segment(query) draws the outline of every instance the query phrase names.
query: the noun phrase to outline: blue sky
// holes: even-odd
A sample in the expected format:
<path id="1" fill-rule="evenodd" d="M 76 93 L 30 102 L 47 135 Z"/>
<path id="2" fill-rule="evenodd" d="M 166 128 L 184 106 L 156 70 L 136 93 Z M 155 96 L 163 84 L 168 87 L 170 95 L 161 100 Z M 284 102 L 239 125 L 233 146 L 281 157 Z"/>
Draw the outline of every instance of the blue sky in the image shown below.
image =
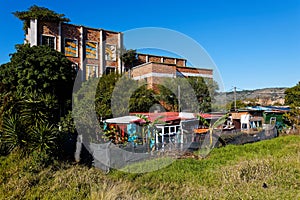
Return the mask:
<path id="1" fill-rule="evenodd" d="M 31 5 L 36 4 L 64 14 L 71 19 L 71 23 L 110 30 L 121 31 L 144 27 L 158 27 L 170 29 L 183 33 L 198 42 L 207 52 L 217 66 L 224 83 L 225 91 L 232 91 L 234 86 L 240 89 L 255 89 L 269 87 L 292 87 L 300 81 L 300 0 L 210 0 L 180 1 L 176 0 L 168 1 L 157 0 L 149 1 L 108 1 L 95 0 L 83 1 L 62 1 L 2 0 L 0 4 L 0 24 L 2 28 L 0 34 L 0 64 L 9 62 L 9 54 L 15 52 L 14 48 L 15 44 L 23 43 L 24 36 L 22 28 L 22 22 L 11 14 L 12 12 L 27 10 Z"/>

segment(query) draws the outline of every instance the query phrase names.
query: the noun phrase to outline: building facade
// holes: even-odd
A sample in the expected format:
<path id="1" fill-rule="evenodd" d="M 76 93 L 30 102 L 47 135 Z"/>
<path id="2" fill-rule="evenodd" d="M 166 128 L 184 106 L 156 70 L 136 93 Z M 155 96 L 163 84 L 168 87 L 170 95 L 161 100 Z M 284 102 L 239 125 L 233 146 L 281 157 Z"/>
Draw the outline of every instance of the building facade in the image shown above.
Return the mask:
<path id="1" fill-rule="evenodd" d="M 49 21 L 41 21 L 36 19 L 30 20 L 30 25 L 27 31 L 25 42 L 30 44 L 31 46 L 38 45 L 46 45 L 60 52 L 64 53 L 66 57 L 76 65 L 82 81 L 87 80 L 92 77 L 96 77 L 113 72 L 123 73 L 124 71 L 119 53 L 119 49 L 123 49 L 123 33 L 101 29 L 87 27 L 80 25 L 75 25 L 66 23 Z M 186 59 L 138 53 L 136 66 L 131 69 L 131 77 L 136 80 L 147 80 L 148 84 L 152 85 L 158 82 L 165 77 L 189 77 L 194 76 L 212 78 L 214 72 L 210 69 L 200 69 L 186 66 Z"/>
<path id="2" fill-rule="evenodd" d="M 153 55 L 145 54 L 138 54 L 138 61 L 139 65 L 133 67 L 130 73 L 132 79 L 137 80 L 142 80 L 147 82 L 151 87 L 162 82 L 164 78 L 193 77 L 213 78 L 213 69 L 203 69 L 191 67 L 186 67 L 186 60 L 181 58 L 177 58 L 162 56 Z"/>
<path id="3" fill-rule="evenodd" d="M 118 49 L 121 49 L 123 44 L 123 36 L 121 32 L 117 32 L 101 29 L 91 28 L 83 26 L 57 22 L 40 21 L 35 19 L 30 21 L 30 26 L 27 31 L 25 43 L 30 43 L 31 46 L 38 45 L 47 45 L 56 50 L 65 54 L 65 56 L 77 66 L 81 75 L 82 81 L 89 79 L 91 77 L 98 77 L 103 74 L 114 72 L 121 71 L 121 61 L 118 55 Z"/>

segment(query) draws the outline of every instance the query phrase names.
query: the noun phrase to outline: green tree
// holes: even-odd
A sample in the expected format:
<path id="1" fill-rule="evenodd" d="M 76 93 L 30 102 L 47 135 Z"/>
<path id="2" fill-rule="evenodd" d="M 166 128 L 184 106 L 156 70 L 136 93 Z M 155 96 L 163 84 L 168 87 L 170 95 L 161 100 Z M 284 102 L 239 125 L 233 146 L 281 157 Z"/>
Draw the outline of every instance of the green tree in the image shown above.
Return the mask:
<path id="1" fill-rule="evenodd" d="M 207 112 L 211 111 L 211 101 L 210 92 L 208 87 L 203 77 L 190 77 L 188 78 L 165 78 L 164 83 L 157 86 L 159 91 L 159 99 L 161 104 L 165 105 L 166 110 L 179 111 L 184 111 L 187 109 L 192 112 Z"/>
<path id="2" fill-rule="evenodd" d="M 2 123 L 0 130 L 2 130 L 1 141 L 3 143 L 12 150 L 16 148 L 24 149 L 29 151 L 34 150 L 50 152 L 57 147 L 57 126 L 60 120 L 71 108 L 71 99 L 73 84 L 76 74 L 71 62 L 62 54 L 46 46 L 39 46 L 29 47 L 29 45 L 16 45 L 17 52 L 11 55 L 11 59 L 9 63 L 4 64 L 0 66 L 0 77 L 1 81 L 0 90 L 1 113 L 0 120 Z"/>
<path id="3" fill-rule="evenodd" d="M 199 103 L 199 112 L 210 112 L 211 110 L 211 100 L 212 102 L 211 94 L 213 94 L 215 93 L 214 89 L 216 89 L 215 86 L 210 88 L 209 88 L 204 78 L 200 77 L 189 77 L 187 79 L 189 83 L 192 87 L 194 91 L 196 96 Z"/>
<path id="4" fill-rule="evenodd" d="M 85 108 L 78 112 L 81 117 L 86 112 L 86 118 L 89 117 L 87 112 L 86 105 L 95 105 L 89 109 L 93 110 L 93 108 L 96 112 L 99 120 L 113 117 L 122 116 L 129 114 L 129 112 L 148 112 L 151 106 L 159 102 L 155 99 L 155 95 L 152 89 L 147 89 L 147 85 L 135 81 L 131 79 L 126 76 L 122 76 L 116 73 L 112 73 L 107 75 L 104 75 L 98 79 L 90 79 L 82 84 L 81 88 L 75 93 L 74 97 L 74 101 L 79 104 L 78 109 Z"/>
<path id="5" fill-rule="evenodd" d="M 105 119 L 110 118 L 112 117 L 111 102 L 112 94 L 114 90 L 116 84 L 120 78 L 121 76 L 116 73 L 112 73 L 107 75 L 103 75 L 100 79 L 96 80 L 98 81 L 96 93 L 95 100 L 96 111 L 99 118 Z"/>
<path id="6" fill-rule="evenodd" d="M 300 82 L 298 82 L 298 84 L 296 86 L 286 89 L 285 94 L 285 104 L 288 105 L 294 104 L 296 105 L 300 105 Z"/>
<path id="7" fill-rule="evenodd" d="M 157 96 L 159 97 L 157 97 L 159 101 L 164 107 L 167 111 L 179 112 L 178 106 L 178 102 L 177 93 L 172 91 L 171 89 L 166 87 L 167 86 L 161 85 L 157 85 L 159 94 Z"/>
<path id="8" fill-rule="evenodd" d="M 151 107 L 155 105 L 160 103 L 156 100 L 156 96 L 153 90 L 151 89 L 147 89 L 147 85 L 143 85 L 137 89 L 133 94 L 130 99 L 130 103 L 129 108 L 130 106 L 130 112 L 149 112 Z"/>
<path id="9" fill-rule="evenodd" d="M 28 27 L 29 27 L 31 18 L 32 19 L 35 19 L 47 21 L 64 22 L 68 22 L 71 20 L 67 18 L 66 18 L 64 14 L 59 14 L 53 11 L 48 9 L 48 8 L 36 6 L 37 5 L 34 5 L 29 8 L 28 7 L 28 11 L 17 11 L 13 13 L 16 17 L 23 21 L 23 29 L 26 33 Z"/>
<path id="10" fill-rule="evenodd" d="M 234 110 L 236 105 L 236 109 L 246 108 L 244 107 L 248 106 L 241 100 L 236 100 L 236 102 L 233 101 L 227 104 L 226 107 L 227 110 Z"/>
<path id="11" fill-rule="evenodd" d="M 130 49 L 128 50 L 124 49 L 121 53 L 121 59 L 124 65 L 126 71 L 130 70 L 133 67 L 137 64 L 138 58 L 137 60 L 137 55 L 136 50 Z"/>
<path id="12" fill-rule="evenodd" d="M 296 129 L 300 129 L 300 81 L 296 86 L 289 88 L 285 91 L 286 96 L 285 97 L 285 104 L 289 105 L 291 110 L 287 113 L 284 115 L 289 124 L 294 126 Z"/>
<path id="13" fill-rule="evenodd" d="M 9 106 L 9 101 L 13 98 L 18 98 L 16 94 L 23 95 L 34 93 L 37 95 L 44 94 L 48 94 L 52 96 L 56 99 L 58 105 L 52 106 L 52 115 L 57 122 L 66 112 L 71 109 L 71 99 L 74 80 L 75 80 L 76 72 L 72 66 L 72 62 L 67 59 L 63 54 L 52 49 L 46 46 L 35 46 L 31 47 L 28 45 L 16 45 L 17 52 L 11 55 L 11 59 L 9 63 L 4 64 L 0 66 L 0 78 L 2 82 L 0 89 L 0 98 L 2 102 L 2 106 Z M 10 108 L 3 108 L 4 110 L 8 110 Z"/>

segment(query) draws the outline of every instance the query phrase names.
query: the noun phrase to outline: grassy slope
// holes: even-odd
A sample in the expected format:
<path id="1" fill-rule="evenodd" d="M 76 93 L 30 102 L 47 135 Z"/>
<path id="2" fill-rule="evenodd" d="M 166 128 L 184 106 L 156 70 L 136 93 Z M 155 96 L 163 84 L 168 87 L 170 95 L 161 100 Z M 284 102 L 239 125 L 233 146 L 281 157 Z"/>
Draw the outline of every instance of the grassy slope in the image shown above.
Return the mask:
<path id="1" fill-rule="evenodd" d="M 14 155 L 0 159 L 1 166 L 0 173 L 0 199 L 16 199 L 20 198 L 31 199 L 35 198 L 50 199 L 115 199 L 119 197 L 123 199 L 300 199 L 300 136 L 288 136 L 266 141 L 240 146 L 234 146 L 230 145 L 224 148 L 214 149 L 208 158 L 202 160 L 186 159 L 180 159 L 163 169 L 149 173 L 141 174 L 129 174 L 118 171 L 112 171 L 109 175 L 105 175 L 99 170 L 82 166 L 63 163 L 58 163 L 46 168 L 42 168 L 30 158 L 21 160 Z M 263 187 L 264 182 L 267 188 Z"/>

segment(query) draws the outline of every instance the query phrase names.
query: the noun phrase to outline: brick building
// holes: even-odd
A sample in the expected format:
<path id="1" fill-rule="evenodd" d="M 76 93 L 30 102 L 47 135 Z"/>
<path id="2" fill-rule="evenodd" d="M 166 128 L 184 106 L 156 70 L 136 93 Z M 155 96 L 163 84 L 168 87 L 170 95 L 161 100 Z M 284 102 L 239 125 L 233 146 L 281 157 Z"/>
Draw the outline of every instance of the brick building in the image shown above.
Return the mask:
<path id="1" fill-rule="evenodd" d="M 151 86 L 158 83 L 161 83 L 162 79 L 168 77 L 168 78 L 185 77 L 196 77 L 213 78 L 213 69 L 202 69 L 190 67 L 186 67 L 186 60 L 181 58 L 174 58 L 170 57 L 160 56 L 145 54 L 138 54 L 138 62 L 141 64 L 132 68 L 131 73 L 131 77 L 135 80 L 145 80 Z"/>
<path id="2" fill-rule="evenodd" d="M 76 25 L 58 22 L 54 22 L 40 21 L 35 19 L 30 21 L 30 26 L 27 31 L 25 43 L 30 43 L 31 46 L 38 45 L 47 45 L 56 50 L 63 53 L 73 62 L 77 65 L 83 81 L 88 79 L 90 77 L 97 77 L 103 74 L 115 71 L 121 71 L 121 61 L 117 50 L 122 48 L 123 43 L 122 39 L 123 37 L 121 32 L 108 31 L 103 29 L 91 28 L 79 25 Z"/>
<path id="3" fill-rule="evenodd" d="M 84 81 L 92 77 L 96 77 L 113 72 L 123 72 L 122 63 L 117 49 L 123 49 L 123 33 L 101 29 L 59 22 L 41 21 L 35 19 L 30 21 L 30 25 L 27 31 L 25 43 L 30 43 L 31 46 L 38 45 L 47 45 L 56 50 L 65 54 L 65 56 L 75 64 L 78 68 L 82 81 Z M 196 76 L 212 78 L 214 72 L 210 69 L 202 69 L 187 67 L 185 59 L 145 54 L 138 53 L 138 64 L 131 71 L 131 77 L 136 80 L 146 79 L 149 84 L 151 85 L 159 79 L 166 77 L 185 77 Z"/>

